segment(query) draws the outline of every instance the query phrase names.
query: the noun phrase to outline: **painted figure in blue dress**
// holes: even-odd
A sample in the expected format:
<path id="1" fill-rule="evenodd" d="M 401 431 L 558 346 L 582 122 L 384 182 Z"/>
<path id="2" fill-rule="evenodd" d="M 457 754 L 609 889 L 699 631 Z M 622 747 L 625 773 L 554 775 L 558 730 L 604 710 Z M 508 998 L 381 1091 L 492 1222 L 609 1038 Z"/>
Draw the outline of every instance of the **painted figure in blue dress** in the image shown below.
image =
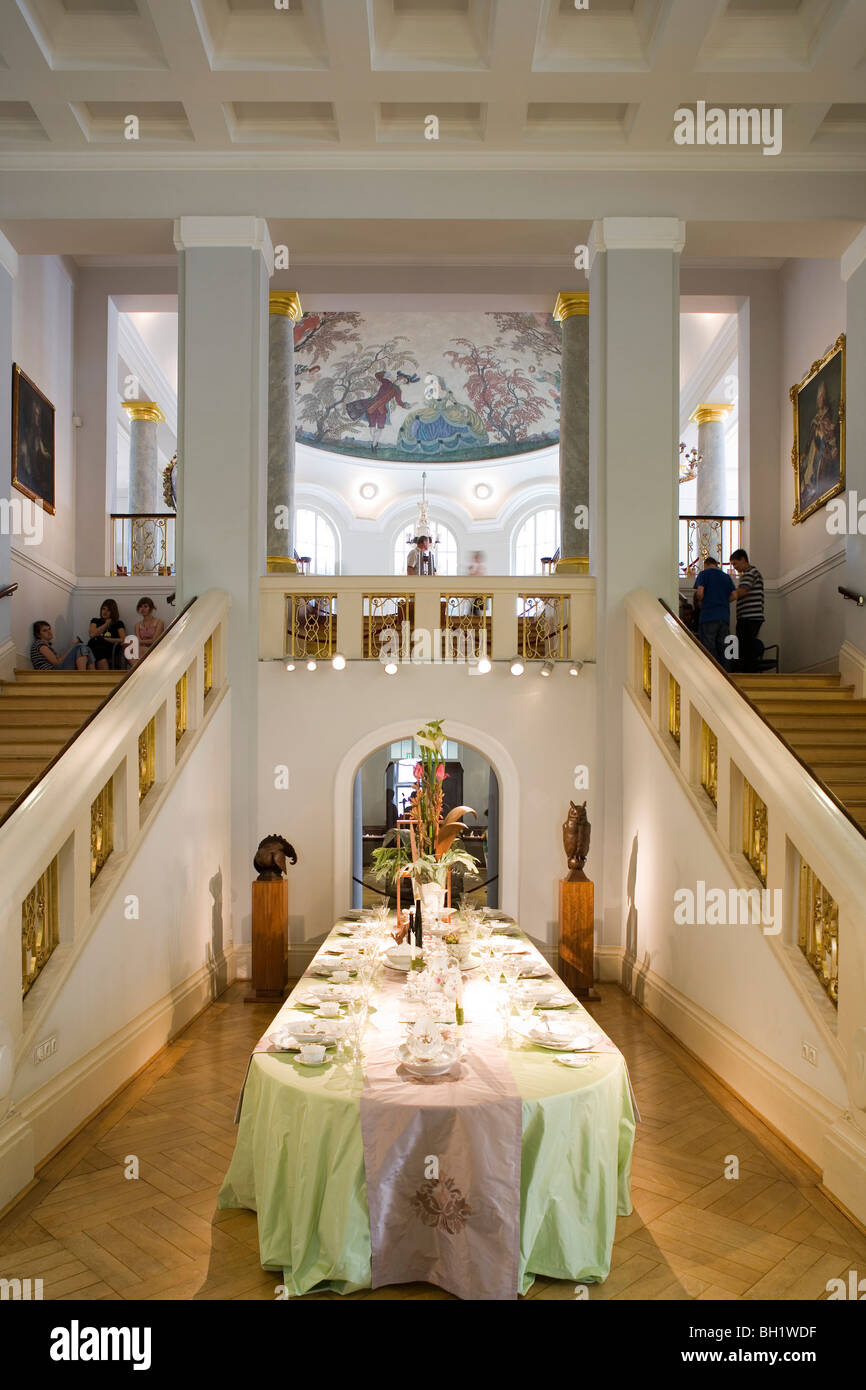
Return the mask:
<path id="1" fill-rule="evenodd" d="M 428 374 L 425 387 L 425 405 L 411 412 L 402 425 L 398 439 L 398 448 L 410 452 L 419 452 L 427 455 L 452 454 L 459 450 L 472 450 L 490 442 L 482 418 L 469 405 L 461 405 L 441 377 Z"/>

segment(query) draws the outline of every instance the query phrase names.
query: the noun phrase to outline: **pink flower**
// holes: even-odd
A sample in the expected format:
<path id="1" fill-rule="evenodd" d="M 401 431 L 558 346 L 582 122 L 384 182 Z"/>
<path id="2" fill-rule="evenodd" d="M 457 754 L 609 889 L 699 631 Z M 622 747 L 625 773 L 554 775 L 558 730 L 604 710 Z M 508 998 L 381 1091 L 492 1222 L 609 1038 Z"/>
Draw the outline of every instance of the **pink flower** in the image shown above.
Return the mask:
<path id="1" fill-rule="evenodd" d="M 420 762 L 415 764 L 413 771 L 413 775 L 417 781 L 421 781 L 423 772 L 422 766 Z"/>
<path id="2" fill-rule="evenodd" d="M 447 775 L 445 769 L 444 764 L 440 763 L 437 767 L 435 775 L 436 776 L 436 780 L 440 782 L 444 780 Z"/>

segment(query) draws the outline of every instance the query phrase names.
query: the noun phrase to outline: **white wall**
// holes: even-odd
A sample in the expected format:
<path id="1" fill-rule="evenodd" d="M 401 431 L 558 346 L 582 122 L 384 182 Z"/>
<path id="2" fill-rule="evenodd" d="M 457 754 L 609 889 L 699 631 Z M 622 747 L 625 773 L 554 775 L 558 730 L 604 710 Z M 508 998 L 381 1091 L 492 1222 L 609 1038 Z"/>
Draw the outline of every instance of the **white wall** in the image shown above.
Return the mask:
<path id="1" fill-rule="evenodd" d="M 827 511 L 824 507 L 799 525 L 793 525 L 794 475 L 790 460 L 793 443 L 793 408 L 788 397 L 789 388 L 803 378 L 814 361 L 820 359 L 846 328 L 845 288 L 837 260 L 794 260 L 787 262 L 780 275 L 782 289 L 779 400 L 780 424 L 779 486 L 780 492 L 780 565 L 779 569 L 783 655 L 786 669 L 795 670 L 835 661 L 843 640 L 844 604 L 836 590 L 843 577 L 832 557 L 843 563 L 846 538 L 827 534 Z"/>
<path id="2" fill-rule="evenodd" d="M 561 665 L 547 681 L 530 664 L 524 677 L 514 678 L 501 664 L 485 677 L 470 676 L 465 667 L 403 666 L 396 677 L 386 677 L 378 663 L 354 662 L 342 673 L 322 664 L 314 674 L 300 668 L 288 674 L 280 662 L 271 662 L 259 667 L 259 836 L 276 831 L 285 834 L 298 851 L 299 863 L 289 873 L 290 940 L 293 948 L 320 937 L 351 901 L 348 876 L 337 903 L 333 886 L 335 818 L 345 820 L 347 864 L 351 865 L 351 779 L 347 780 L 343 799 L 337 807 L 337 773 L 347 754 L 373 732 L 393 723 L 393 730 L 379 741 L 411 735 L 431 718 L 443 718 L 446 733 L 476 747 L 496 765 L 501 787 L 502 873 L 517 869 L 517 892 L 499 898 L 503 907 L 518 917 L 527 932 L 542 943 L 556 942 L 557 881 L 567 872 L 560 831 L 574 787 L 574 768 L 578 763 L 589 766 L 591 789 L 598 769 L 593 737 L 595 668 L 587 665 L 576 680 Z M 489 738 L 506 750 L 515 773 L 513 784 L 489 750 Z M 274 767 L 289 765 L 289 792 L 275 789 Z M 508 814 L 515 818 L 516 838 L 512 844 L 508 837 Z M 367 755 L 367 749 L 352 762 L 352 774 Z M 476 739 L 454 727 L 458 724 L 476 731 Z M 592 790 L 587 795 L 592 819 Z"/>
<path id="3" fill-rule="evenodd" d="M 22 538 L 13 539 L 12 578 L 20 587 L 12 602 L 12 631 L 19 654 L 29 651 L 32 622 L 40 616 L 52 622 L 59 642 L 64 642 L 69 634 L 69 598 L 75 570 L 75 509 L 76 443 L 73 425 L 73 351 L 75 287 L 67 265 L 57 256 L 21 256 L 15 282 L 13 304 L 13 358 L 55 406 L 55 516 L 43 511 L 43 537 L 40 545 L 25 544 Z"/>

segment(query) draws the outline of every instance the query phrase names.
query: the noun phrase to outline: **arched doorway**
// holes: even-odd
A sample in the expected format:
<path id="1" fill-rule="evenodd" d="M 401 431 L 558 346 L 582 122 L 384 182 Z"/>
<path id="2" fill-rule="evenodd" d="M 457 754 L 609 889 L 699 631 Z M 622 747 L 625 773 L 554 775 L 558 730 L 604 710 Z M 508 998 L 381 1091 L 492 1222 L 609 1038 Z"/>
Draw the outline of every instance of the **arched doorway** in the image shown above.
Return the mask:
<path id="1" fill-rule="evenodd" d="M 518 856 L 519 782 L 516 767 L 507 749 L 485 732 L 446 718 L 445 729 L 448 740 L 467 751 L 467 761 L 472 763 L 475 788 L 481 789 L 479 780 L 483 762 L 488 767 L 487 798 L 482 809 L 486 811 L 487 831 L 484 859 L 485 878 L 494 878 L 497 886 L 496 903 L 517 917 L 519 911 L 518 892 L 519 870 Z M 389 762 L 397 761 L 390 756 L 391 747 L 413 738 L 413 730 L 424 724 L 423 716 L 413 721 L 405 719 L 370 732 L 344 755 L 335 777 L 334 826 L 334 917 L 355 901 L 353 878 L 370 876 L 353 872 L 358 865 L 363 866 L 363 851 L 359 854 L 356 826 L 364 824 L 363 767 L 371 756 L 384 749 L 389 755 L 383 759 L 383 771 Z M 491 835 L 491 811 L 494 822 L 498 822 L 498 833 Z M 380 803 L 384 813 L 387 785 Z"/>

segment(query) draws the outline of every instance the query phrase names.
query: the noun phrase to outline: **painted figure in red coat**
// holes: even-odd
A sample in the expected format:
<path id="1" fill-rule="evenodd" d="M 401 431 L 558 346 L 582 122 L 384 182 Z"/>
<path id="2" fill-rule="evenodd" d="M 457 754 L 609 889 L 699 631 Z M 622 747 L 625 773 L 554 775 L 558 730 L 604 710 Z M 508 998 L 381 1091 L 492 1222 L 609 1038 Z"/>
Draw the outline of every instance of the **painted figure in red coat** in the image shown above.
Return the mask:
<path id="1" fill-rule="evenodd" d="M 417 374 L 410 375 L 401 371 L 396 372 L 396 381 L 392 381 L 385 373 L 380 371 L 375 373 L 375 379 L 381 384 L 376 395 L 346 404 L 346 412 L 352 420 L 365 419 L 370 429 L 372 450 L 376 450 L 381 433 L 390 420 L 390 408 L 392 400 L 399 408 L 408 409 L 410 405 L 402 399 L 400 384 L 412 384 L 420 380 Z"/>

